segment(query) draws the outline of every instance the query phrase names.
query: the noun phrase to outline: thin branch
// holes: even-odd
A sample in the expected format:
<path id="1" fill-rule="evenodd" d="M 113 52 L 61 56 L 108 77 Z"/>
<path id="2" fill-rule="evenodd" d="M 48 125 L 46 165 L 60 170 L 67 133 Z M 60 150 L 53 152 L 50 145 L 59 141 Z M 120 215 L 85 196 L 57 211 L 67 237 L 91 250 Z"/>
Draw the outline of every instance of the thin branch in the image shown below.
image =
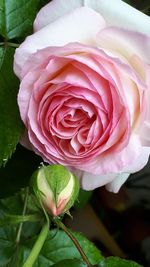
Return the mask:
<path id="1" fill-rule="evenodd" d="M 60 220 L 56 219 L 54 221 L 57 225 L 57 226 L 63 230 L 69 237 L 72 241 L 76 247 L 85 263 L 86 263 L 88 267 L 92 267 L 92 266 L 89 261 L 86 255 L 80 245 L 78 241 L 73 235 L 71 232 Z"/>
<path id="2" fill-rule="evenodd" d="M 0 46 L 8 47 L 12 47 L 17 48 L 20 46 L 19 44 L 5 41 L 6 42 L 0 42 Z"/>
<path id="3" fill-rule="evenodd" d="M 5 225 L 9 225 L 18 224 L 30 221 L 31 222 L 36 222 L 41 221 L 41 216 L 38 214 L 21 215 L 14 215 L 6 214 L 3 219 L 0 220 L 0 227 L 4 227 Z"/>
<path id="4" fill-rule="evenodd" d="M 29 193 L 29 189 L 27 186 L 26 190 L 25 195 L 24 205 L 22 215 L 24 216 L 26 212 L 28 200 Z M 17 234 L 16 237 L 16 243 L 18 244 L 20 241 L 21 233 L 23 225 L 23 222 L 21 222 L 18 228 Z"/>

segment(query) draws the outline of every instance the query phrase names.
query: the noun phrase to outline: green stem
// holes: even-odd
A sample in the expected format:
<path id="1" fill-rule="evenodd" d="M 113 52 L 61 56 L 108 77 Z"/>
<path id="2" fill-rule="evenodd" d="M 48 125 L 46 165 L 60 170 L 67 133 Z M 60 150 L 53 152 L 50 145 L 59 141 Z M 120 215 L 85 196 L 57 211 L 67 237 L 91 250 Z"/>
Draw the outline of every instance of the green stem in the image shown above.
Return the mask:
<path id="1" fill-rule="evenodd" d="M 60 220 L 56 219 L 54 220 L 58 227 L 62 229 L 69 237 L 72 241 L 76 247 L 85 263 L 86 263 L 88 267 L 91 267 L 92 266 L 89 261 L 86 255 L 82 249 L 78 241 L 73 235 L 71 232 Z"/>
<path id="2" fill-rule="evenodd" d="M 4 47 L 8 46 L 18 48 L 19 46 L 19 44 L 5 41 L 6 42 L 0 42 L 0 46 L 6 46 Z"/>
<path id="3" fill-rule="evenodd" d="M 43 246 L 45 241 L 48 234 L 50 223 L 49 218 L 45 209 L 43 206 L 42 202 L 39 197 L 40 204 L 44 213 L 44 214 L 46 218 L 46 222 L 43 226 L 41 231 L 32 249 L 26 261 L 23 266 L 24 267 L 32 267 L 38 256 L 42 247 Z"/>
<path id="4" fill-rule="evenodd" d="M 43 227 L 33 247 L 29 256 L 23 266 L 24 267 L 32 267 L 41 250 L 47 236 L 49 229 L 49 225 L 47 221 L 43 226 Z"/>
<path id="5" fill-rule="evenodd" d="M 28 222 L 28 221 L 33 222 L 41 221 L 41 216 L 37 214 L 23 215 L 12 215 L 6 214 L 4 218 L 0 221 L 0 227 L 5 227 L 3 226 L 9 225 L 21 223 Z"/>
<path id="6" fill-rule="evenodd" d="M 29 188 L 28 187 L 26 188 L 25 199 L 24 204 L 23 211 L 22 215 L 24 216 L 26 212 L 28 200 L 29 192 Z M 18 228 L 16 239 L 16 244 L 18 244 L 20 240 L 21 233 L 23 225 L 23 222 L 21 222 Z"/>

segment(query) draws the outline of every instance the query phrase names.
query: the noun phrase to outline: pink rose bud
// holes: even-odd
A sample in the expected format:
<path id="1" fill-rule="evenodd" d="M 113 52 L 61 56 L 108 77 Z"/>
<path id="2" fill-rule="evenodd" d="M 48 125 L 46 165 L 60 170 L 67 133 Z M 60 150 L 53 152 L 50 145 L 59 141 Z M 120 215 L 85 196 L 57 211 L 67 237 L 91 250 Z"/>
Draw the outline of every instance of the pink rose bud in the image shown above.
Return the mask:
<path id="1" fill-rule="evenodd" d="M 68 169 L 63 166 L 59 165 L 50 165 L 48 166 L 42 166 L 39 170 L 35 171 L 31 179 L 32 179 L 32 185 L 35 193 L 37 197 L 42 203 L 45 209 L 53 216 L 58 216 L 63 213 L 67 212 L 73 205 L 78 195 L 79 189 L 79 184 L 78 180 Z"/>

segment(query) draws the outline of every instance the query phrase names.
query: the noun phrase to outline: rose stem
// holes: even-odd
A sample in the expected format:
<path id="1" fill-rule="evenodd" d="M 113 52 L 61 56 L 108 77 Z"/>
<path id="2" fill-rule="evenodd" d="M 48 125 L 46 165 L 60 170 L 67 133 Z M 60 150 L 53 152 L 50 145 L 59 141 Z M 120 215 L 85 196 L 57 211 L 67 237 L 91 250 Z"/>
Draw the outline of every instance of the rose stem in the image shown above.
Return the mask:
<path id="1" fill-rule="evenodd" d="M 4 47 L 8 46 L 12 47 L 17 48 L 21 45 L 19 44 L 10 42 L 4 41 L 6 42 L 0 42 L 0 46 L 6 46 Z"/>
<path id="2" fill-rule="evenodd" d="M 86 263 L 88 267 L 91 267 L 92 266 L 89 261 L 86 255 L 82 249 L 79 243 L 76 238 L 75 238 L 71 232 L 60 220 L 55 218 L 54 221 L 57 225 L 57 226 L 63 230 L 69 237 L 72 241 L 76 247 L 85 263 Z"/>
<path id="3" fill-rule="evenodd" d="M 46 220 L 46 222 L 43 226 L 41 231 L 32 249 L 26 261 L 23 266 L 24 267 L 32 267 L 40 252 L 43 246 L 47 236 L 49 229 L 49 224 Z"/>
<path id="4" fill-rule="evenodd" d="M 26 190 L 25 195 L 24 205 L 22 215 L 24 216 L 26 212 L 28 199 L 29 193 L 29 189 L 27 186 Z M 23 226 L 23 222 L 21 222 L 18 228 L 16 239 L 16 244 L 18 244 L 20 240 L 22 228 Z"/>

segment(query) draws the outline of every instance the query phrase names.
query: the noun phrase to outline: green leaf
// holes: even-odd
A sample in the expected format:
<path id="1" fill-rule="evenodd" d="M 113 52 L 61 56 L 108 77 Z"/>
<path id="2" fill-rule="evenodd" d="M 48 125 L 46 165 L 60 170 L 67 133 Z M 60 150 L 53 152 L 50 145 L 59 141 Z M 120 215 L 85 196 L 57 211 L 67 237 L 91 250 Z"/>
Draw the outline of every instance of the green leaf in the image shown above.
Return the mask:
<path id="1" fill-rule="evenodd" d="M 76 201 L 74 206 L 76 209 L 80 209 L 84 208 L 84 207 L 89 201 L 92 196 L 93 192 L 94 191 L 86 191 L 82 189 L 80 189 L 79 194 L 77 201 Z"/>
<path id="2" fill-rule="evenodd" d="M 23 246 L 25 241 L 33 236 L 37 235 L 41 227 L 41 224 L 42 220 L 41 218 L 41 222 L 31 222 L 25 222 L 23 225 L 20 242 L 20 244 L 16 244 L 16 239 L 18 227 L 18 225 L 13 226 L 9 226 L 9 224 L 13 222 L 14 218 L 13 219 L 13 215 L 7 217 L 8 221 L 8 222 L 4 227 L 0 227 L 0 267 L 20 267 L 20 266 L 22 251 L 25 251 L 29 249 Z M 17 194 L 6 199 L 2 199 L 0 202 L 0 224 L 5 223 L 6 215 L 6 213 L 17 214 L 16 219 L 16 224 L 21 219 L 21 215 L 23 211 L 24 199 L 24 195 L 21 191 L 21 193 Z M 32 205 L 31 206 L 30 194 L 29 197 L 29 209 L 27 204 L 27 210 L 26 214 L 31 211 L 30 210 Z"/>
<path id="3" fill-rule="evenodd" d="M 13 227 L 14 228 L 10 227 L 7 226 L 3 228 L 0 228 L 0 267 L 4 267 L 7 263 L 8 264 L 14 252 L 14 247 L 13 243 L 15 239 L 15 235 L 16 229 L 17 228 Z M 3 213 L 1 209 L 0 214 L 0 221 L 2 217 L 3 219 Z"/>
<path id="4" fill-rule="evenodd" d="M 57 229 L 53 229 L 55 230 L 50 231 L 43 247 L 33 267 L 48 267 L 52 266 L 57 267 L 86 267 L 86 264 L 84 264 L 80 255 L 73 243 L 68 236 L 64 232 Z M 24 223 L 20 242 L 19 246 L 16 247 L 15 241 L 16 237 L 16 227 L 8 227 L 0 228 L 0 267 L 19 267 L 23 265 L 27 258 L 38 236 L 31 237 L 40 230 L 39 225 L 35 225 L 34 223 Z M 96 265 L 100 267 L 140 267 L 140 265 L 132 261 L 122 259 L 115 257 L 109 257 L 105 259 L 101 254 L 99 250 L 89 241 L 85 237 L 78 233 L 72 233 L 77 239 L 92 265 Z M 22 194 L 17 194 L 16 196 L 1 200 L 0 205 L 0 219 L 4 217 L 4 212 L 12 210 L 12 213 L 18 213 L 22 211 L 23 203 Z M 29 200 L 29 206 L 32 210 L 32 206 Z"/>
<path id="5" fill-rule="evenodd" d="M 18 37 L 23 37 L 29 34 L 32 30 L 32 25 L 40 3 L 40 0 L 1 0 L 0 3 L 0 33 L 4 38 L 11 39 Z"/>
<path id="6" fill-rule="evenodd" d="M 57 229 L 53 229 L 55 230 L 50 231 L 43 247 L 33 267 L 48 267 L 52 266 L 57 267 L 75 267 L 86 267 L 79 253 L 73 243 L 70 239 L 66 234 L 66 233 Z M 15 241 L 16 237 L 16 227 L 12 227 L 5 226 L 4 228 L 0 228 L 0 267 L 19 267 L 23 265 L 29 254 L 37 238 L 37 234 L 40 229 L 40 224 L 30 223 L 25 222 L 23 225 L 23 229 L 19 246 L 16 247 Z M 100 267 L 141 267 L 140 265 L 132 261 L 126 260 L 116 257 L 109 257 L 105 259 L 101 254 L 101 252 L 89 241 L 85 237 L 78 233 L 73 233 L 76 239 L 77 239 L 92 265 L 96 265 Z M 24 197 L 24 189 L 22 192 L 6 199 L 0 200 L 0 220 L 4 218 L 5 213 L 10 212 L 10 210 L 12 214 L 21 214 L 23 209 Z M 27 211 L 26 216 L 33 210 L 38 212 L 38 207 L 33 208 L 34 202 L 33 204 L 32 195 L 29 194 L 29 197 L 27 207 Z"/>
<path id="7" fill-rule="evenodd" d="M 10 225 L 15 225 L 20 223 L 29 222 L 36 222 L 41 220 L 41 217 L 40 216 L 36 214 L 26 215 L 18 215 L 4 214 L 3 220 L 2 218 L 0 221 L 0 227 L 5 227 L 7 224 L 7 226 Z"/>
<path id="8" fill-rule="evenodd" d="M 65 233 L 57 229 L 49 232 L 48 237 L 44 245 L 34 266 L 35 267 L 49 267 L 63 260 L 82 260 L 80 255 L 76 248 L 72 242 Z M 13 266 L 18 267 L 22 266 L 29 254 L 34 244 L 37 236 L 33 238 L 26 240 L 22 238 L 20 244 L 16 252 L 15 243 L 15 237 L 16 229 L 13 227 L 6 227 L 4 228 L 0 228 L 0 267 L 4 267 L 7 263 L 11 262 L 9 266 Z M 80 234 L 74 234 L 79 242 L 87 256 L 88 256 L 89 260 L 93 265 L 99 262 L 103 258 L 101 254 L 93 244 Z M 78 261 L 80 263 L 79 267 L 85 266 Z M 14 261 L 14 266 L 13 264 Z"/>
<path id="9" fill-rule="evenodd" d="M 23 188 L 23 189 L 18 192 L 20 193 L 17 193 L 14 195 L 7 198 L 1 199 L 0 201 L 8 212 L 7 213 L 15 215 L 18 214 L 18 215 L 22 213 L 26 191 L 27 188 Z M 33 192 L 29 192 L 27 204 L 27 209 L 29 212 L 30 213 L 39 213 L 39 206 L 37 201 L 35 197 L 32 193 Z"/>
<path id="10" fill-rule="evenodd" d="M 82 262 L 78 260 L 65 260 L 61 261 L 51 266 L 56 267 L 71 267 L 69 266 L 74 267 L 86 267 L 87 265 Z"/>
<path id="11" fill-rule="evenodd" d="M 82 260 L 80 255 L 73 243 L 70 239 L 64 232 L 57 229 L 49 232 L 47 239 L 43 247 L 36 263 L 34 267 L 48 267 L 53 266 L 53 264 L 57 263 L 63 260 L 70 259 L 75 259 Z M 103 259 L 103 257 L 98 249 L 88 240 L 85 237 L 78 233 L 74 233 L 75 238 L 76 237 L 87 256 L 92 265 L 99 263 L 98 262 Z M 25 243 L 25 248 L 20 252 L 22 253 L 20 258 L 25 261 L 25 259 L 29 253 L 35 241 L 31 240 L 30 241 Z M 21 260 L 20 265 L 21 267 L 22 262 Z"/>
<path id="12" fill-rule="evenodd" d="M 17 194 L 16 194 L 13 196 L 6 198 L 0 200 L 0 225 L 4 223 L 7 216 L 9 217 L 7 218 L 8 222 L 7 225 L 16 221 L 17 224 L 20 219 L 21 221 L 21 216 L 25 221 L 28 217 L 29 214 L 29 217 L 31 213 L 36 214 L 37 218 L 39 217 L 37 216 L 41 216 L 41 212 L 37 206 L 33 195 L 29 193 L 27 204 L 27 208 L 25 216 L 22 217 L 22 213 L 24 204 L 25 194 L 25 190 L 23 189 L 22 191 Z M 42 218 L 40 223 L 35 223 L 27 222 L 23 224 L 23 230 L 22 237 L 24 240 L 37 234 L 40 229 L 42 221 Z M 16 220 L 15 218 L 16 216 Z"/>
<path id="13" fill-rule="evenodd" d="M 5 164 L 10 157 L 11 155 L 14 151 L 19 140 L 22 129 L 22 124 L 20 118 L 16 100 L 17 96 L 17 92 L 18 84 L 17 79 L 14 74 L 12 69 L 13 61 L 14 49 L 12 48 L 0 48 L 0 165 L 5 165 Z"/>
<path id="14" fill-rule="evenodd" d="M 13 214 L 11 215 L 15 214 L 19 214 L 18 215 L 22 213 L 23 207 L 23 199 L 20 193 L 18 193 L 13 196 L 6 198 L 0 200 L 0 204 L 1 210 L 2 210 L 6 213 Z"/>
<path id="15" fill-rule="evenodd" d="M 143 267 L 135 262 L 123 259 L 116 257 L 109 257 L 105 259 L 100 262 L 99 267 Z"/>

